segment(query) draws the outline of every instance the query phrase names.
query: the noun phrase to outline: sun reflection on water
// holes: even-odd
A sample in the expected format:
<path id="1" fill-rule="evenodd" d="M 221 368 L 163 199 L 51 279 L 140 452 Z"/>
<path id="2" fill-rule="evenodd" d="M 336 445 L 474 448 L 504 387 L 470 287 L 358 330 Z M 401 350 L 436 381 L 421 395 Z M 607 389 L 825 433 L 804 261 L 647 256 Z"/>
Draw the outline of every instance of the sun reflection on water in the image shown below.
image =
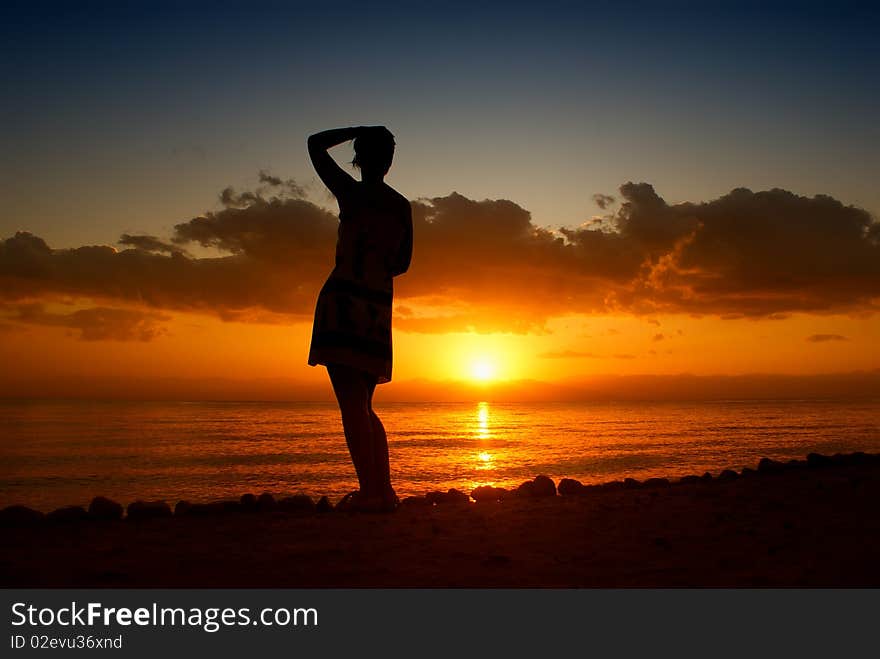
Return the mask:
<path id="1" fill-rule="evenodd" d="M 475 434 L 480 439 L 487 439 L 491 437 L 489 426 L 489 406 L 488 402 L 479 402 L 477 405 L 477 420 L 475 426 Z"/>
<path id="2" fill-rule="evenodd" d="M 477 454 L 477 460 L 476 469 L 481 471 L 494 469 L 495 466 L 494 461 L 492 454 L 486 451 L 483 451 Z"/>
<path id="3" fill-rule="evenodd" d="M 492 438 L 492 434 L 490 430 L 490 416 L 489 403 L 484 401 L 477 404 L 476 413 L 476 422 L 473 427 L 475 439 L 484 442 Z M 487 471 L 494 470 L 496 465 L 493 454 L 485 449 L 477 451 L 475 458 L 475 469 L 479 471 Z"/>

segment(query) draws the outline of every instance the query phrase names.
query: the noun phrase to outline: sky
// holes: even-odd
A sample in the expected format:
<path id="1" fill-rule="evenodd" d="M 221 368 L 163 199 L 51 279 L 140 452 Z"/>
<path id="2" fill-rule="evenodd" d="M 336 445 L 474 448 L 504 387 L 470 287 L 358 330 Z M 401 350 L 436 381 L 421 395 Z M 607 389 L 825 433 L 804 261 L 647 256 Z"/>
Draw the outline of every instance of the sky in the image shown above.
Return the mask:
<path id="1" fill-rule="evenodd" d="M 381 124 L 390 127 L 399 145 L 388 182 L 413 202 L 416 240 L 412 269 L 396 281 L 394 385 L 421 380 L 570 382 L 597 376 L 786 374 L 805 375 L 880 369 L 877 305 L 880 295 L 880 126 L 878 9 L 858 5 L 625 3 L 235 3 L 4 3 L 0 140 L 6 153 L 0 169 L 0 356 L 7 365 L 0 393 L 31 392 L 69 378 L 118 378 L 123 389 L 144 378 L 248 380 L 278 378 L 326 389 L 325 374 L 305 364 L 315 297 L 332 264 L 336 203 L 313 174 L 304 145 L 307 135 L 330 127 Z M 352 159 L 350 146 L 333 150 L 340 163 Z"/>

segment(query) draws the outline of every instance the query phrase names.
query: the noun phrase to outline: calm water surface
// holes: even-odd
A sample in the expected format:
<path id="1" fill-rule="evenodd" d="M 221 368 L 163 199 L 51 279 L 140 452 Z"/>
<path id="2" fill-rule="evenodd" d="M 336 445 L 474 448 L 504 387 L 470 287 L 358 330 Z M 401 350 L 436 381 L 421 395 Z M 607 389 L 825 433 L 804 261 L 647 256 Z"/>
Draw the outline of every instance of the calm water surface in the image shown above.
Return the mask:
<path id="1" fill-rule="evenodd" d="M 386 403 L 377 408 L 388 430 L 394 483 L 401 496 L 454 487 L 468 491 L 480 484 L 512 486 L 539 473 L 597 483 L 624 477 L 677 476 L 754 465 L 761 456 L 783 459 L 802 457 L 812 451 L 827 453 L 861 450 L 880 452 L 880 400 L 853 401 L 737 401 L 680 403 L 444 404 Z M 357 487 L 335 405 L 316 403 L 53 401 L 1 401 L 0 406 L 0 506 L 21 503 L 45 510 L 67 504 L 85 504 L 98 493 L 127 503 L 137 498 L 206 501 L 268 491 L 280 495 L 302 492 L 337 497 Z"/>

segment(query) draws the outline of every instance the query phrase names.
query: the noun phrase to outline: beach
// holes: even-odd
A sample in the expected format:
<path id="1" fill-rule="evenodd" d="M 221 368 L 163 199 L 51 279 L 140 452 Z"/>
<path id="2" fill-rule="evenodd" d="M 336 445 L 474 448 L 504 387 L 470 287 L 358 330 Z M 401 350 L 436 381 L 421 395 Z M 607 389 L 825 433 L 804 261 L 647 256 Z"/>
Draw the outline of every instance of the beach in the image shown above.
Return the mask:
<path id="1" fill-rule="evenodd" d="M 533 485 L 474 502 L 464 494 L 409 498 L 391 515 L 279 508 L 279 501 L 263 507 L 232 502 L 225 511 L 204 509 L 199 515 L 181 505 L 175 515 L 107 520 L 88 518 L 69 520 L 1 515 L 5 539 L 0 548 L 0 582 L 5 587 L 552 587 L 872 587 L 880 586 L 880 515 L 880 456 L 857 453 L 783 463 L 767 460 L 751 469 L 674 480 L 620 481 L 597 486 L 554 483 L 563 493 L 537 492 Z"/>

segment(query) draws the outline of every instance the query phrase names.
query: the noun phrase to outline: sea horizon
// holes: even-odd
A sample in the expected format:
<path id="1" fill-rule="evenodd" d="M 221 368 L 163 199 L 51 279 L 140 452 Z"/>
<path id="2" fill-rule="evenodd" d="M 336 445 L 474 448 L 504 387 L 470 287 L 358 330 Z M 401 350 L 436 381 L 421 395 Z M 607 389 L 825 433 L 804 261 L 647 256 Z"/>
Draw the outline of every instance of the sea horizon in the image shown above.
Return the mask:
<path id="1" fill-rule="evenodd" d="M 481 484 L 510 488 L 539 474 L 596 484 L 626 478 L 677 477 L 754 466 L 762 456 L 782 460 L 801 458 L 811 452 L 880 451 L 880 397 L 836 398 L 542 402 L 381 402 L 376 405 L 388 431 L 393 481 L 401 497 L 454 487 L 468 493 Z M 85 505 L 98 494 L 127 503 L 135 500 L 200 501 L 236 499 L 245 493 L 328 495 L 334 501 L 357 487 L 335 403 L 328 401 L 285 401 L 61 399 L 6 399 L 0 399 L 3 432 L 0 444 L 0 506 L 23 504 L 46 511 L 66 505 Z"/>

